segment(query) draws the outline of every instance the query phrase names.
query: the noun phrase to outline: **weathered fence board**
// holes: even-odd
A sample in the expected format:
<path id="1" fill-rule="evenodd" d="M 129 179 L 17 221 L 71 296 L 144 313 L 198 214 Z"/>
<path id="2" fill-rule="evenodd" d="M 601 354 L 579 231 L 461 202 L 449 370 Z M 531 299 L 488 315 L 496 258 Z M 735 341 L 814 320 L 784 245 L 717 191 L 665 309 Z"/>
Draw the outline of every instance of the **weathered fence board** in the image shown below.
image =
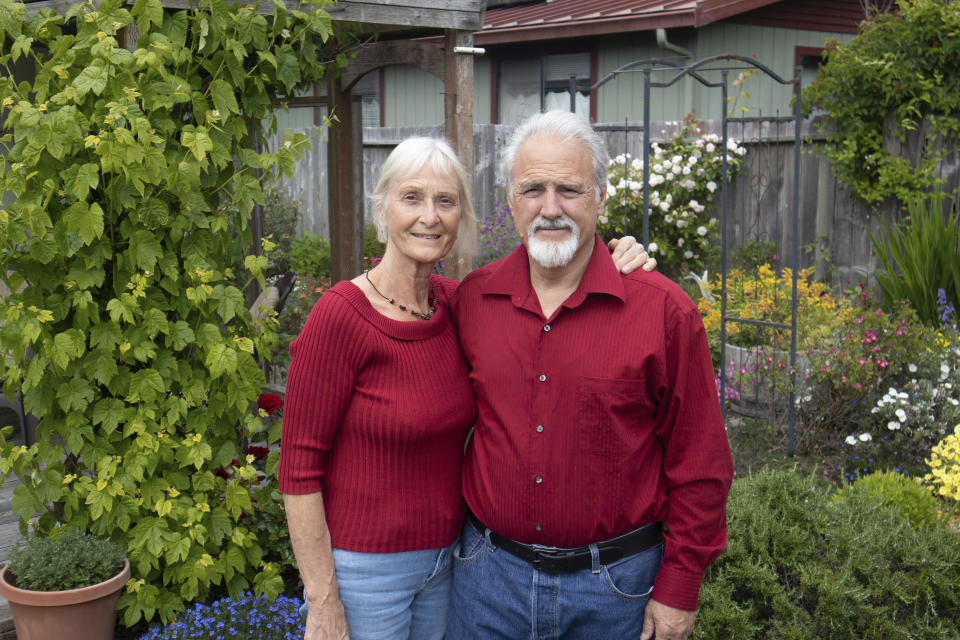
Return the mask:
<path id="1" fill-rule="evenodd" d="M 823 142 L 810 120 L 801 122 L 801 134 L 805 142 L 801 156 L 799 199 L 799 244 L 802 248 L 801 265 L 815 264 L 821 277 L 833 274 L 844 284 L 868 280 L 876 268 L 869 234 L 879 232 L 881 220 L 893 220 L 898 213 L 895 204 L 870 205 L 859 200 L 833 177 L 828 161 L 816 152 L 816 145 Z M 789 222 L 794 175 L 794 122 L 784 118 L 752 118 L 729 122 L 728 135 L 747 148 L 742 172 L 728 187 L 728 230 L 730 246 L 737 247 L 748 237 L 773 242 L 785 254 L 792 245 L 793 229 Z M 508 125 L 474 125 L 474 155 L 473 200 L 477 217 L 483 221 L 505 195 L 504 181 L 499 166 L 500 154 L 513 128 Z M 312 151 L 298 164 L 294 179 L 283 183 L 289 195 L 302 201 L 302 229 L 325 237 L 328 233 L 326 198 L 326 146 L 320 137 L 315 138 Z M 371 220 L 369 198 L 374 188 L 381 164 L 396 144 L 412 135 L 442 135 L 442 126 L 363 129 L 363 181 L 365 192 L 365 218 Z M 611 158 L 626 151 L 639 158 L 643 142 L 642 126 L 627 122 L 596 125 L 607 142 Z M 936 168 L 946 190 L 955 190 L 960 184 L 960 152 L 951 151 Z M 678 123 L 651 122 L 652 139 L 663 142 L 671 139 Z M 720 122 L 707 122 L 707 131 L 720 134 Z M 917 142 L 903 143 L 915 149 Z M 714 213 L 719 216 L 719 198 Z M 790 255 L 782 257 L 789 264 Z"/>

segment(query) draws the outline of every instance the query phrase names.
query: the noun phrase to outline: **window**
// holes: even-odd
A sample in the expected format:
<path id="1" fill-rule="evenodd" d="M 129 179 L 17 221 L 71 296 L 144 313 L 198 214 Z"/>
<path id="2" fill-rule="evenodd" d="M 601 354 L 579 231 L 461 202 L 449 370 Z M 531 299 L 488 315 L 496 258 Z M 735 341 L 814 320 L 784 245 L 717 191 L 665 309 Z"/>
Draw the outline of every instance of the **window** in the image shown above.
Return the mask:
<path id="1" fill-rule="evenodd" d="M 554 109 L 569 110 L 570 104 L 569 90 L 570 76 L 575 76 L 578 88 L 575 99 L 576 112 L 586 118 L 590 116 L 590 98 L 586 88 L 590 83 L 590 53 L 585 53 L 565 54 L 506 59 L 500 61 L 498 79 L 498 122 L 508 124 L 517 124 L 530 115 L 541 111 Z"/>
<path id="2" fill-rule="evenodd" d="M 381 82 L 381 69 L 376 69 L 363 76 L 353 87 L 352 94 L 361 96 L 362 102 L 362 127 L 381 127 L 381 98 L 380 94 Z"/>

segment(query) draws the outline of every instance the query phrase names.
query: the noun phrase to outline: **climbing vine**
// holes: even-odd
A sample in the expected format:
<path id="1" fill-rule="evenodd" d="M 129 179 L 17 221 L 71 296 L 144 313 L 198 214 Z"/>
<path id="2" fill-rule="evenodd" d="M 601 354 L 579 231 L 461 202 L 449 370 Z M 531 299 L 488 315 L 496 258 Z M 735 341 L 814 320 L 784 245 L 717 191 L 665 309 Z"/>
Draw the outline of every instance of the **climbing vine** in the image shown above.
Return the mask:
<path id="1" fill-rule="evenodd" d="M 826 111 L 819 127 L 827 136 L 823 152 L 832 162 L 837 177 L 868 202 L 879 202 L 891 197 L 906 203 L 913 194 L 927 191 L 941 183 L 934 169 L 946 151 L 955 150 L 960 136 L 960 3 L 942 0 L 898 0 L 898 11 L 874 15 L 862 24 L 860 31 L 848 44 L 830 43 L 825 52 L 826 62 L 815 81 L 804 90 L 803 101 L 806 117 L 816 109 Z M 919 130 L 922 135 L 922 149 L 915 159 L 893 152 L 885 142 L 885 136 L 904 142 L 910 132 Z"/>
<path id="2" fill-rule="evenodd" d="M 0 0 L 0 193 L 8 194 L 0 211 L 0 277 L 12 292 L 0 313 L 0 379 L 9 398 L 21 392 L 26 409 L 39 419 L 36 444 L 26 447 L 5 443 L 0 450 L 0 475 L 21 478 L 12 502 L 22 526 L 45 532 L 64 522 L 123 543 L 135 573 L 119 603 L 126 625 L 157 616 L 167 622 L 190 601 L 204 599 L 214 587 L 234 595 L 249 588 L 275 596 L 282 588 L 278 565 L 256 524 L 256 504 L 268 501 L 276 487 L 262 482 L 245 444 L 264 424 L 256 402 L 265 380 L 256 358 L 267 356 L 275 336 L 273 323 L 252 318 L 244 291 L 253 278 L 260 281 L 268 260 L 252 247 L 251 210 L 263 201 L 262 182 L 293 171 L 294 162 L 309 142 L 302 134 L 285 134 L 278 150 L 259 151 L 276 103 L 321 79 L 326 69 L 345 61 L 325 62 L 323 48 L 333 29 L 323 1 L 294 10 L 274 1 L 265 15 L 257 7 L 202 0 L 191 10 L 166 10 L 158 0 L 83 2 L 61 15 L 48 8 L 31 13 L 22 3 Z M 139 34 L 133 50 L 120 46 L 121 32 L 134 23 Z M 15 68 L 31 65 L 31 77 L 17 83 Z M 266 461 L 267 474 L 277 464 L 275 452 Z"/>

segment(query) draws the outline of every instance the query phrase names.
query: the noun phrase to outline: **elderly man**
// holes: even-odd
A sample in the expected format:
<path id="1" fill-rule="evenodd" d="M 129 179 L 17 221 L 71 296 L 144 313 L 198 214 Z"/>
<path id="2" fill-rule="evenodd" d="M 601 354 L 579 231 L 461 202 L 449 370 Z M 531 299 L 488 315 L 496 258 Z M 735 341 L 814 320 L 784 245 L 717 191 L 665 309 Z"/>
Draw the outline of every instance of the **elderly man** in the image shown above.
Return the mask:
<path id="1" fill-rule="evenodd" d="M 605 202 L 607 155 L 603 142 L 586 121 L 564 111 L 535 115 L 517 129 L 504 155 L 509 203 L 522 246 L 500 261 L 471 273 L 458 288 L 452 303 L 479 404 L 478 422 L 463 465 L 463 493 L 471 512 L 455 560 L 453 600 L 447 639 L 526 638 L 681 640 L 692 632 L 703 573 L 726 545 L 725 503 L 732 478 L 732 461 L 722 420 L 706 337 L 697 308 L 679 287 L 655 272 L 620 275 L 594 229 Z"/>

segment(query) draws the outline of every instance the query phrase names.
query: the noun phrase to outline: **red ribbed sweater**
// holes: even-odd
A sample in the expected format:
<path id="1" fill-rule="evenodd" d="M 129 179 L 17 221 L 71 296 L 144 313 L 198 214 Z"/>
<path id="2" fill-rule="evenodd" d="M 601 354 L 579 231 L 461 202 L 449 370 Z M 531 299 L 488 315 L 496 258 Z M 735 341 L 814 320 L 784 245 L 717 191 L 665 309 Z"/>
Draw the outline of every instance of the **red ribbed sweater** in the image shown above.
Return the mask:
<path id="1" fill-rule="evenodd" d="M 465 513 L 460 491 L 463 443 L 476 414 L 476 403 L 457 336 L 451 324 L 448 298 L 458 283 L 433 275 L 432 284 L 437 297 L 436 312 L 429 321 L 396 321 L 379 314 L 370 304 L 363 292 L 350 282 L 340 282 L 322 296 L 310 314 L 301 333 L 290 345 L 291 358 L 284 407 L 279 474 L 280 491 L 291 494 L 323 493 L 325 513 L 334 547 L 357 551 L 382 553 L 444 547 L 452 543 L 461 530 Z"/>

